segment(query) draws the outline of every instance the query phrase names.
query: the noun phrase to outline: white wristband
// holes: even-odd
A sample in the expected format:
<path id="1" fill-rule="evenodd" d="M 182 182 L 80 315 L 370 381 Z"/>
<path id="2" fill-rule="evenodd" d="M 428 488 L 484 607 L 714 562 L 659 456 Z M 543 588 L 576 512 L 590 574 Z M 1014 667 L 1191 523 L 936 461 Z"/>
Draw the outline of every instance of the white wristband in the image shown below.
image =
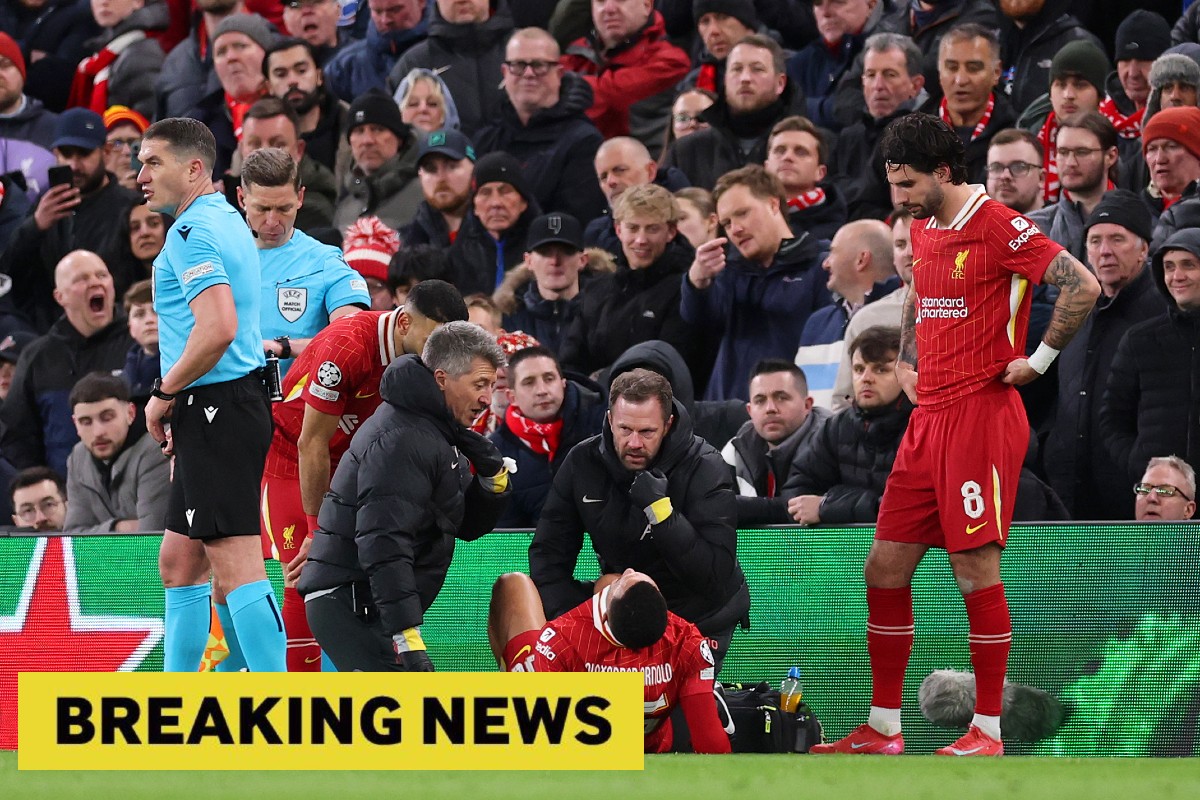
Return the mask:
<path id="1" fill-rule="evenodd" d="M 1060 352 L 1060 351 L 1047 345 L 1045 342 L 1041 342 L 1035 351 L 1028 359 L 1029 366 L 1041 375 L 1044 375 Z"/>

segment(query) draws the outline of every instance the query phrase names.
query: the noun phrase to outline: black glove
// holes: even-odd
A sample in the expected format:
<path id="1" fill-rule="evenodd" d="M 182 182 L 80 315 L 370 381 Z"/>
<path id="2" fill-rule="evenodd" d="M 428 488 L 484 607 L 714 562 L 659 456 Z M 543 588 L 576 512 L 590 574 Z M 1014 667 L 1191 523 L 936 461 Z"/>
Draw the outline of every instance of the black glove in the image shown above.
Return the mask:
<path id="1" fill-rule="evenodd" d="M 434 668 L 420 634 L 419 628 L 413 627 L 393 636 L 393 648 L 397 664 L 403 667 L 406 672 L 433 672 Z"/>
<path id="2" fill-rule="evenodd" d="M 651 525 L 657 524 L 667 519 L 673 511 L 670 499 L 667 495 L 668 487 L 668 479 L 660 470 L 640 471 L 635 477 L 629 489 L 629 495 L 635 505 L 642 507 Z"/>
<path id="3" fill-rule="evenodd" d="M 503 457 L 497 447 L 486 437 L 468 428 L 464 428 L 460 432 L 454 443 L 462 455 L 466 457 L 474 467 L 477 475 L 483 477 L 490 478 L 498 474 L 504 467 Z"/>
<path id="4" fill-rule="evenodd" d="M 426 651 L 411 651 L 397 654 L 397 663 L 403 667 L 405 672 L 435 672 L 434 666 Z"/>

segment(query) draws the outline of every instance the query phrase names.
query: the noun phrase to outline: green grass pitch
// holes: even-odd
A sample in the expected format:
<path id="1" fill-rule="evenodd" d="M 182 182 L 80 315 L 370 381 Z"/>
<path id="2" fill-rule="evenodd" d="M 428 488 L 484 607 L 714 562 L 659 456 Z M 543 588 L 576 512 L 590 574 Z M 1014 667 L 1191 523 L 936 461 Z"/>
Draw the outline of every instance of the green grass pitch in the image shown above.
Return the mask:
<path id="1" fill-rule="evenodd" d="M 411 798 L 415 800 L 511 799 L 623 800 L 669 798 L 725 799 L 816 798 L 874 799 L 915 798 L 959 800 L 1093 800 L 1145 798 L 1167 800 L 1200 798 L 1200 762 L 1194 759 L 1058 759 L 1013 757 L 998 759 L 948 759 L 929 756 L 890 757 L 751 755 L 716 757 L 676 755 L 647 757 L 645 772 L 436 773 L 428 772 L 17 772 L 16 753 L 0 752 L 0 797 L 15 800 L 242 800 L 321 800 L 363 798 Z"/>

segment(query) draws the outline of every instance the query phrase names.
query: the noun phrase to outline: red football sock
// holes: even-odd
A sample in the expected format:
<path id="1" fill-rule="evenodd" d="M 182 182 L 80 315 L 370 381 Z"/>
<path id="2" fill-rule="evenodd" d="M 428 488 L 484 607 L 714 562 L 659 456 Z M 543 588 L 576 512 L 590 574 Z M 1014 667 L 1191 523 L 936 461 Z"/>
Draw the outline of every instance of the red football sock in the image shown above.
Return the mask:
<path id="1" fill-rule="evenodd" d="M 871 664 L 873 687 L 872 705 L 882 708 L 900 709 L 904 677 L 913 644 L 914 630 L 911 587 L 893 589 L 867 588 L 868 615 L 867 626 L 867 643 Z"/>
<path id="2" fill-rule="evenodd" d="M 1011 621 L 1003 585 L 1000 583 L 964 596 L 969 623 L 969 645 L 976 681 L 976 714 L 997 717 L 1001 715 L 1003 692 L 1007 663 L 1011 645 Z"/>
<path id="3" fill-rule="evenodd" d="M 308 625 L 303 600 L 294 587 L 285 587 L 282 614 L 287 637 L 287 668 L 289 672 L 321 672 L 321 651 Z"/>

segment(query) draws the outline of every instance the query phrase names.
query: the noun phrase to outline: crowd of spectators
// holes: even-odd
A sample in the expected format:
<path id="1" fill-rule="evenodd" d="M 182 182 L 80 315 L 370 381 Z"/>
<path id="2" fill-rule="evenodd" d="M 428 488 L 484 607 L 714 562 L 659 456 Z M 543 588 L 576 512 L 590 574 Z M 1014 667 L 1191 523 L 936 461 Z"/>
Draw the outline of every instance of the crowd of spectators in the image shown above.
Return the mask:
<path id="1" fill-rule="evenodd" d="M 520 465 L 503 525 L 533 528 L 568 449 L 602 430 L 611 380 L 640 366 L 665 375 L 693 430 L 724 455 L 737 492 L 739 525 L 871 522 L 911 407 L 891 372 L 903 299 L 911 281 L 910 214 L 893 206 L 877 143 L 890 121 L 913 111 L 939 116 L 961 135 L 971 179 L 1094 270 L 1104 294 L 1077 337 L 1045 376 L 1021 391 L 1032 427 L 1018 519 L 1190 519 L 1200 452 L 1200 8 L 1177 0 L 1101 3 L 1065 0 L 0 0 L 0 475 L 16 526 L 121 531 L 161 528 L 167 464 L 146 435 L 141 407 L 159 370 L 152 275 L 174 220 L 146 209 L 137 183 L 140 138 L 151 122 L 176 115 L 200 119 L 217 137 L 213 185 L 264 234 L 248 204 L 247 159 L 277 147 L 296 164 L 295 230 L 343 250 L 349 299 L 321 323 L 361 308 L 394 309 L 420 280 L 448 280 L 510 356 L 491 405 L 475 426 Z M 284 357 L 304 348 L 268 324 L 323 309 L 321 297 L 283 293 L 338 265 L 276 255 L 263 286 L 264 347 Z M 1035 288 L 1027 346 L 1037 347 L 1055 299 L 1054 287 Z"/>

